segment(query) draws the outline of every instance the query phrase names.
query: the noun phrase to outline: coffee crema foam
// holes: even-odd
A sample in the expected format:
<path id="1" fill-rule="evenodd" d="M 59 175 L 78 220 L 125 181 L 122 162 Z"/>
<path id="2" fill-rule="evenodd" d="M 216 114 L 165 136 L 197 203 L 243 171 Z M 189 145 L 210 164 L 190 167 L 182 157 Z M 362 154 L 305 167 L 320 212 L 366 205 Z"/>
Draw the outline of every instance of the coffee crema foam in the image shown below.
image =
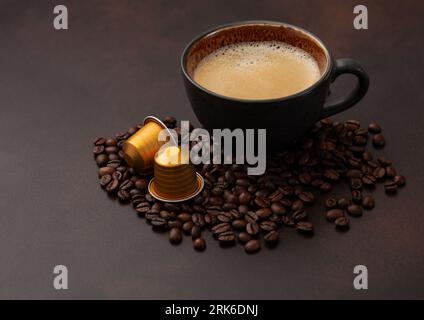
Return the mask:
<path id="1" fill-rule="evenodd" d="M 321 73 L 317 62 L 310 54 L 301 49 L 282 42 L 274 41 L 265 41 L 263 42 L 244 42 L 225 46 L 211 53 L 202 60 L 195 70 L 193 79 L 199 84 L 209 90 L 221 95 L 235 98 L 255 100 L 281 98 L 305 90 L 320 79 Z"/>

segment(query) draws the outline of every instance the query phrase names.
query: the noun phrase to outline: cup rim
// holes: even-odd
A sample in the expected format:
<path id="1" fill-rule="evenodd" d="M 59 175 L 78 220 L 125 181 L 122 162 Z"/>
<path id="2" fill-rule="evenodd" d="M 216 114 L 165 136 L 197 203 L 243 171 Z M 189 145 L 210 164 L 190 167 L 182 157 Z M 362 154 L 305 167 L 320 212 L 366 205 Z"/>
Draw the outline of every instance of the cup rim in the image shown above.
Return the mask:
<path id="1" fill-rule="evenodd" d="M 322 40 L 312 33 L 300 27 L 288 23 L 266 20 L 248 20 L 246 21 L 240 21 L 217 26 L 201 33 L 194 37 L 185 47 L 181 55 L 180 62 L 180 66 L 184 76 L 187 79 L 197 88 L 209 94 L 218 98 L 238 102 L 254 104 L 278 102 L 292 99 L 305 94 L 313 90 L 321 84 L 331 71 L 333 62 L 327 47 Z M 291 95 L 277 98 L 267 99 L 244 99 L 227 96 L 216 93 L 198 84 L 188 73 L 185 61 L 190 48 L 201 39 L 208 36 L 225 29 L 228 29 L 239 26 L 248 26 L 250 25 L 267 25 L 282 26 L 294 29 L 305 34 L 314 40 L 322 49 L 325 54 L 327 61 L 326 68 L 319 79 L 315 83 L 303 90 L 295 93 Z"/>

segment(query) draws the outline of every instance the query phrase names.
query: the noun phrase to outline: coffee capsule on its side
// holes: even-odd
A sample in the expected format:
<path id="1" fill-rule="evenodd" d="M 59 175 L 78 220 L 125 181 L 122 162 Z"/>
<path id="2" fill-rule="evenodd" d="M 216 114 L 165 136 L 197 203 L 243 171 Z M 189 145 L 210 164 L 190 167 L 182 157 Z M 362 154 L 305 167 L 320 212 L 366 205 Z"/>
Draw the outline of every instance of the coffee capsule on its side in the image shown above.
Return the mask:
<path id="1" fill-rule="evenodd" d="M 166 141 L 159 141 L 158 139 L 159 135 L 162 130 L 168 130 L 168 133 L 173 145 L 177 145 L 175 139 L 164 123 L 155 117 L 149 116 L 144 119 L 144 126 L 125 142 L 123 146 L 124 158 L 128 165 L 140 172 L 145 172 L 153 168 L 155 154 L 157 153 L 160 148 Z"/>

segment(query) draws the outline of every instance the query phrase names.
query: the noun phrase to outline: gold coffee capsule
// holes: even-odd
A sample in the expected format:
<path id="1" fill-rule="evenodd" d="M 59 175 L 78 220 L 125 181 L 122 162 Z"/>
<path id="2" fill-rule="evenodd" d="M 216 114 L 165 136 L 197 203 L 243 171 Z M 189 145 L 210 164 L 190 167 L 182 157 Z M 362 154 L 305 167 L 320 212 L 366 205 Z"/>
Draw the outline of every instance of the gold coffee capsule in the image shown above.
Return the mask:
<path id="1" fill-rule="evenodd" d="M 150 181 L 148 189 L 152 196 L 162 201 L 171 202 L 178 202 L 187 200 L 199 194 L 203 188 L 204 182 L 202 176 L 196 172 L 193 165 L 188 161 L 189 159 L 188 154 L 184 154 L 178 146 L 171 146 L 160 151 L 155 155 L 154 172 L 154 178 Z"/>
<path id="2" fill-rule="evenodd" d="M 140 172 L 142 172 L 152 168 L 154 163 L 154 156 L 165 142 L 158 140 L 159 133 L 164 129 L 168 130 L 165 124 L 155 117 L 149 116 L 144 119 L 144 126 L 125 142 L 123 146 L 124 158 L 128 165 Z M 171 138 L 174 144 L 177 145 L 177 143 L 169 132 Z"/>

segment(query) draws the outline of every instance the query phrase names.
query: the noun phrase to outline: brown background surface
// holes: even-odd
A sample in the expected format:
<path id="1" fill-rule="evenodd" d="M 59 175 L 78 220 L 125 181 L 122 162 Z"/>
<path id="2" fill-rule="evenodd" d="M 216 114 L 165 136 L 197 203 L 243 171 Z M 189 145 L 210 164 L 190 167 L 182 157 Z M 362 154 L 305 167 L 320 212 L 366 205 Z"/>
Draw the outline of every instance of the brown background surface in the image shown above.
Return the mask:
<path id="1" fill-rule="evenodd" d="M 420 1 L 363 1 L 369 8 L 369 31 L 356 31 L 352 26 L 354 1 L 282 1 L 123 1 L 22 1 L 0 0 L 0 294 L 0 298 L 158 298 L 181 299 L 386 298 L 424 298 L 424 230 L 423 113 L 424 91 L 422 87 L 424 4 Z M 206 253 L 195 253 L 188 237 L 178 248 L 169 244 L 166 235 L 153 233 L 145 222 L 137 217 L 132 208 L 110 200 L 98 185 L 95 166 L 91 153 L 93 138 L 100 135 L 110 135 L 140 121 L 147 115 L 164 116 L 168 114 L 196 121 L 184 93 L 179 68 L 179 56 L 186 43 L 199 32 L 220 24 L 245 19 L 264 19 L 289 22 L 303 27 L 317 34 L 327 45 L 335 57 L 351 57 L 359 60 L 370 74 L 371 84 L 368 95 L 357 107 L 340 115 L 339 119 L 356 118 L 365 123 L 376 120 L 382 124 L 388 143 L 379 154 L 391 159 L 408 179 L 408 185 L 395 197 L 387 198 L 380 187 L 375 193 L 377 207 L 362 218 L 353 220 L 350 232 L 340 235 L 325 221 L 321 205 L 310 212 L 317 227 L 315 238 L 306 239 L 287 229 L 283 231 L 280 245 L 275 250 L 263 250 L 255 256 L 247 256 L 240 246 L 224 250 L 210 239 Z M 67 4 L 69 11 L 69 31 L 54 31 L 52 8 L 57 4 Z M 369 270 L 369 291 L 355 291 L 352 286 L 354 265 L 365 264 Z M 69 269 L 69 291 L 53 290 L 53 266 L 64 263 Z M 333 91 L 335 95 L 349 89 L 352 83 L 344 78 Z"/>

